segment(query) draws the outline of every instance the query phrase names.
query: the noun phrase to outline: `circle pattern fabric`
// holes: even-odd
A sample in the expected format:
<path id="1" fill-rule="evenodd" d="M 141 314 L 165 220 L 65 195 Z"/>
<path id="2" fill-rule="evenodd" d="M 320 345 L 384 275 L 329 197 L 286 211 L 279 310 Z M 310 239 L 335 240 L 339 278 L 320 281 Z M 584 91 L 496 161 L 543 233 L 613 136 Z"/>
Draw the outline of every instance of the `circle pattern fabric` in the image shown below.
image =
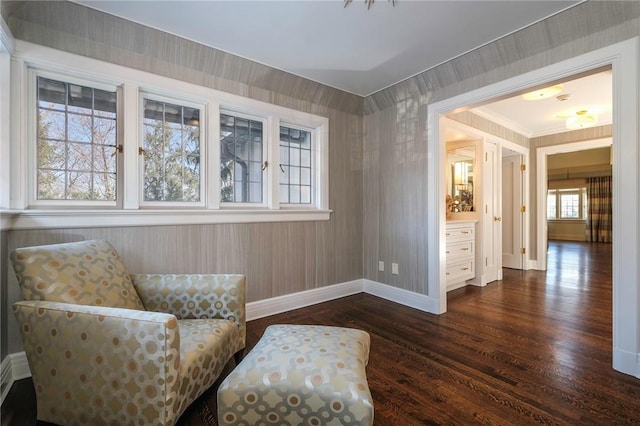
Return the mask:
<path id="1" fill-rule="evenodd" d="M 373 423 L 373 404 L 366 377 L 370 340 L 369 334 L 361 330 L 337 327 L 306 325 L 272 325 L 267 328 L 264 335 L 242 362 L 223 382 L 218 391 L 218 417 L 220 425 L 281 425 L 285 424 L 326 425 L 368 425 Z"/>

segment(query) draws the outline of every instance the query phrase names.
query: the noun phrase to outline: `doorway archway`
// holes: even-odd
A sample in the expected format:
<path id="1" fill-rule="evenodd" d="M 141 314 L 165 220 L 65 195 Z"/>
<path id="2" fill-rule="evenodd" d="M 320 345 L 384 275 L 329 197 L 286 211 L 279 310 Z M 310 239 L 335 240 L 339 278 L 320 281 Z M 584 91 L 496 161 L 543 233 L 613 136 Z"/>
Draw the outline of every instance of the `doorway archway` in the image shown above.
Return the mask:
<path id="1" fill-rule="evenodd" d="M 600 49 L 448 99 L 428 105 L 428 142 L 427 199 L 429 208 L 427 217 L 428 237 L 428 296 L 432 298 L 436 313 L 446 312 L 445 255 L 443 250 L 445 242 L 445 211 L 443 205 L 446 196 L 443 167 L 445 160 L 444 139 L 439 131 L 441 118 L 450 111 L 487 102 L 516 93 L 521 93 L 547 83 L 606 66 L 611 66 L 613 83 L 613 118 L 614 186 L 613 291 L 613 368 L 624 373 L 640 377 L 640 365 L 637 360 L 640 350 L 639 282 L 640 274 L 637 260 L 640 253 L 640 231 L 638 159 L 638 37 Z M 617 231 L 636 238 L 616 238 Z M 633 208 L 622 209 L 622 199 Z"/>

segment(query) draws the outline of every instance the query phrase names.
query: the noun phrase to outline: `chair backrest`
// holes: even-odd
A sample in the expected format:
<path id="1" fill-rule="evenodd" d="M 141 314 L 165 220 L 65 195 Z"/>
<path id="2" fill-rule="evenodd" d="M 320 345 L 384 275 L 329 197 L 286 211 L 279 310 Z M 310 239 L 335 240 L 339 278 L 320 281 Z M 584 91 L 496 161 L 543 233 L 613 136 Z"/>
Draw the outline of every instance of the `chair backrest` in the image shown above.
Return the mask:
<path id="1" fill-rule="evenodd" d="M 109 242 L 102 240 L 93 240 L 69 243 L 21 248 L 15 250 L 11 253 L 10 258 L 25 300 L 40 300 L 99 306 L 144 310 L 144 307 L 132 283 L 131 278 L 117 252 Z"/>

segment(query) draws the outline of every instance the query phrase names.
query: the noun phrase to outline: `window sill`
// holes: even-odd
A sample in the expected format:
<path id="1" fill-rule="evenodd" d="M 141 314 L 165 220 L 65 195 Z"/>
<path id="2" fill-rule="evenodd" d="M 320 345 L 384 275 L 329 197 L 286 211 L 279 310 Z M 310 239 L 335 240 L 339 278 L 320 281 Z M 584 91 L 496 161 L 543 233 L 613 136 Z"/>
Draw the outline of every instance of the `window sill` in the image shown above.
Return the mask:
<path id="1" fill-rule="evenodd" d="M 79 228 L 91 227 L 148 226 L 204 224 L 222 224 L 311 221 L 326 221 L 330 219 L 331 210 L 274 210 L 223 209 L 219 210 L 72 210 L 35 210 L 13 211 L 0 211 L 0 230 L 15 229 Z"/>

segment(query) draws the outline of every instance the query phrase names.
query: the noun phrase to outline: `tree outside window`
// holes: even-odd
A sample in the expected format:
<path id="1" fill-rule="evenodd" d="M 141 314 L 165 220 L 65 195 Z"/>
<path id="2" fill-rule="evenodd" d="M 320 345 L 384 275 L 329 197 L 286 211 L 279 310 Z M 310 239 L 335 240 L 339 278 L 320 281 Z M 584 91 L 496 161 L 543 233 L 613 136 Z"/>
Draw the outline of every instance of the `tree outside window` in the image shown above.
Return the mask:
<path id="1" fill-rule="evenodd" d="M 179 202 L 200 202 L 200 113 L 199 109 L 150 99 L 144 99 L 144 139 L 143 143 L 144 157 L 144 201 Z"/>
<path id="2" fill-rule="evenodd" d="M 116 158 L 117 132 L 116 93 L 50 79 L 37 77 L 37 200 L 87 200 L 116 201 L 116 186 L 117 164 Z"/>

